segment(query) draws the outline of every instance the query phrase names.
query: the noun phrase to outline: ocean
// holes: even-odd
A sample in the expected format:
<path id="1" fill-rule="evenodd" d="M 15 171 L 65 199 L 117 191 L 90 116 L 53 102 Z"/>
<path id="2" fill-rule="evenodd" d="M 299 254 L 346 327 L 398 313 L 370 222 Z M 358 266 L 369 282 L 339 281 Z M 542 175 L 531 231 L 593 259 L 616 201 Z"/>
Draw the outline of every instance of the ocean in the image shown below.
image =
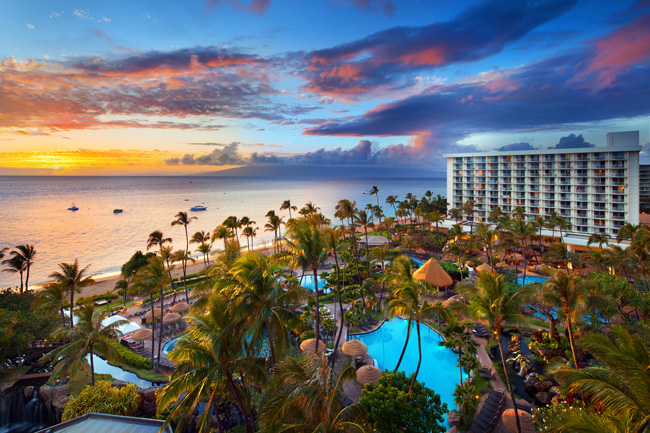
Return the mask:
<path id="1" fill-rule="evenodd" d="M 247 216 L 256 222 L 258 229 L 255 246 L 272 240 L 273 232 L 265 232 L 266 214 L 271 208 L 288 220 L 288 211 L 279 211 L 280 204 L 287 199 L 299 208 L 311 200 L 335 225 L 334 208 L 339 199 L 354 200 L 361 209 L 368 203 L 376 204 L 376 197 L 365 194 L 374 184 L 379 188 L 379 199 L 386 215 L 393 215 L 393 209 L 384 202 L 388 195 L 395 195 L 402 199 L 409 192 L 420 198 L 427 190 L 446 196 L 446 180 L 437 178 L 367 178 L 341 179 L 234 177 L 22 177 L 0 176 L 0 248 L 33 243 L 37 252 L 30 276 L 30 285 L 47 281 L 47 276 L 57 270 L 57 263 L 78 260 L 82 266 L 90 265 L 89 274 L 115 273 L 138 249 L 145 252 L 148 234 L 160 229 L 166 237 L 172 237 L 175 248 L 185 248 L 185 234 L 182 226 L 171 227 L 171 222 L 180 210 L 198 218 L 188 226 L 190 238 L 195 231 L 211 231 L 230 215 Z M 0 287 L 19 285 L 18 275 L 0 271 Z M 190 208 L 196 205 L 208 206 L 206 211 L 191 212 Z M 66 210 L 74 204 L 80 209 L 75 212 Z M 113 214 L 115 208 L 123 209 L 123 213 Z M 221 241 L 214 243 L 217 249 L 221 248 Z M 245 247 L 246 238 L 239 240 Z"/>

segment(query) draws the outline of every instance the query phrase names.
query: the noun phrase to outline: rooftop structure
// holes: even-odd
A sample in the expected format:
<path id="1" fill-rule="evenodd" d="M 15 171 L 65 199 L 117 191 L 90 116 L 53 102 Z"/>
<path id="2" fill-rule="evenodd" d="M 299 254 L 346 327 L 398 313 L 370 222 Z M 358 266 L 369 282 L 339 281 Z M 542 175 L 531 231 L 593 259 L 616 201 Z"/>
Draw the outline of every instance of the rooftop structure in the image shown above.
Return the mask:
<path id="1" fill-rule="evenodd" d="M 84 433 L 88 432 L 99 433 L 159 433 L 165 421 L 151 419 L 114 415 L 95 413 L 90 413 L 41 430 L 36 433 L 53 433 L 57 432 L 74 433 Z M 161 433 L 171 433 L 172 429 L 168 427 Z"/>
<path id="2" fill-rule="evenodd" d="M 607 147 L 513 151 L 494 151 L 478 153 L 447 154 L 447 196 L 450 207 L 460 208 L 471 199 L 474 203 L 473 212 L 464 210 L 464 219 L 479 222 L 487 222 L 490 212 L 498 206 L 506 213 L 514 213 L 519 207 L 528 220 L 533 220 L 536 215 L 547 217 L 554 211 L 573 226 L 569 231 L 578 234 L 605 233 L 613 237 L 626 222 L 639 224 L 639 136 L 637 131 L 607 134 Z"/>

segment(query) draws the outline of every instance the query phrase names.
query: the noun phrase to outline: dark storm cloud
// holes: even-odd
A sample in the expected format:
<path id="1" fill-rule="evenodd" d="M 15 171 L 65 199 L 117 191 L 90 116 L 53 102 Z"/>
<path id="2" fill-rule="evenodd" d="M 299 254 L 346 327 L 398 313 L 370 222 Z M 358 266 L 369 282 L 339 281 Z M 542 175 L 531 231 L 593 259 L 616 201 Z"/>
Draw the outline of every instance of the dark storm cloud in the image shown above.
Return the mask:
<path id="1" fill-rule="evenodd" d="M 502 146 L 496 150 L 500 151 L 515 151 L 532 150 L 536 149 L 533 146 L 526 142 L 521 142 L 519 143 L 514 143 Z"/>
<path id="2" fill-rule="evenodd" d="M 595 145 L 590 143 L 586 142 L 584 138 L 581 134 L 577 136 L 575 134 L 571 134 L 568 136 L 560 138 L 559 142 L 555 146 L 549 147 L 552 149 L 561 149 L 582 148 L 595 147 Z"/>

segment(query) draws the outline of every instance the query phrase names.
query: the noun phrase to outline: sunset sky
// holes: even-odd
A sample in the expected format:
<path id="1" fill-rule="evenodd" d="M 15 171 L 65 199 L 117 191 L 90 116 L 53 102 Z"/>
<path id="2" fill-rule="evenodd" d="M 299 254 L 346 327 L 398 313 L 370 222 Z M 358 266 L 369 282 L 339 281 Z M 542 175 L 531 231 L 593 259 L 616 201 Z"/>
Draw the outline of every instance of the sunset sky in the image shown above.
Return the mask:
<path id="1" fill-rule="evenodd" d="M 607 131 L 640 130 L 643 162 L 650 163 L 650 0 L 631 1 L 543 0 L 538 1 L 356 0 L 264 0 L 112 1 L 108 2 L 35 0 L 6 2 L 0 18 L 0 174 L 163 174 L 198 173 L 245 165 L 323 165 L 420 166 L 444 169 L 442 153 L 461 151 L 604 145 Z"/>

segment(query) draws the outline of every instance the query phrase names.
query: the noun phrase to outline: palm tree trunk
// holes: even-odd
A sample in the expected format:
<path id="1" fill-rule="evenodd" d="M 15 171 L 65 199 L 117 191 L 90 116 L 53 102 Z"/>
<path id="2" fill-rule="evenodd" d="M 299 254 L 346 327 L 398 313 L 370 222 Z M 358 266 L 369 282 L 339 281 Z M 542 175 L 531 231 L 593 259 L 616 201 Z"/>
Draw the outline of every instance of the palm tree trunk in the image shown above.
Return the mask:
<path id="1" fill-rule="evenodd" d="M 29 277 L 30 271 L 30 265 L 28 261 L 26 269 L 25 288 L 26 291 L 30 290 L 28 288 Z"/>
<path id="2" fill-rule="evenodd" d="M 356 240 L 356 234 L 354 226 L 352 224 L 352 218 L 350 218 L 350 223 L 352 235 L 352 239 L 354 248 L 355 263 L 357 276 L 357 284 L 361 284 L 358 261 L 358 252 Z M 365 301 L 364 304 L 365 306 Z"/>
<path id="3" fill-rule="evenodd" d="M 185 227 L 186 241 L 186 251 L 185 256 L 182 262 L 183 272 L 184 280 L 183 278 L 184 288 L 186 297 L 186 301 L 189 305 L 189 297 L 186 279 L 187 263 L 187 258 L 189 254 L 189 240 L 187 228 L 187 223 L 183 226 Z"/>
<path id="4" fill-rule="evenodd" d="M 250 419 L 249 415 L 246 410 L 233 379 L 232 374 L 229 369 L 227 365 L 225 367 L 226 378 L 229 386 L 234 397 L 235 397 L 236 403 L 243 416 L 244 420 L 245 431 L 248 433 L 253 433 L 254 431 L 250 424 Z"/>
<path id="5" fill-rule="evenodd" d="M 73 286 L 71 287 L 70 288 L 70 327 L 73 328 L 74 328 L 73 314 L 74 302 L 74 297 L 75 287 Z"/>
<path id="6" fill-rule="evenodd" d="M 524 266 L 523 272 L 524 270 L 523 281 L 525 285 L 525 282 L 527 271 L 526 248 L 525 250 L 525 240 L 522 236 L 522 253 L 524 265 L 523 268 Z"/>
<path id="7" fill-rule="evenodd" d="M 340 324 L 339 323 L 338 333 L 334 347 L 334 352 L 331 357 L 333 366 L 336 361 L 337 354 L 340 341 L 342 334 L 344 323 L 344 318 L 342 300 L 340 285 L 339 266 L 338 257 L 335 249 L 333 253 L 335 259 L 336 271 L 336 288 L 338 297 L 339 309 L 341 317 Z"/>
<path id="8" fill-rule="evenodd" d="M 407 331 L 406 340 L 401 353 L 400 357 L 396 366 L 394 370 L 395 372 L 398 370 L 401 363 L 407 347 L 409 340 L 412 321 L 413 320 L 409 319 L 407 325 Z"/>
<path id="9" fill-rule="evenodd" d="M 20 293 L 22 294 L 24 293 L 23 276 L 23 272 L 22 267 L 19 272 L 20 276 L 20 283 L 21 281 L 20 289 Z"/>
<path id="10" fill-rule="evenodd" d="M 90 358 L 91 378 L 91 386 L 94 386 L 95 382 L 94 373 L 94 355 L 93 351 L 92 344 L 89 346 Z"/>
<path id="11" fill-rule="evenodd" d="M 162 332 L 159 332 L 158 341 L 158 348 L 157 355 L 156 370 L 159 370 L 162 342 Z M 160 298 L 161 320 L 161 331 L 162 329 L 162 316 L 164 308 L 164 289 L 162 284 L 161 283 L 160 290 Z M 155 321 L 155 314 L 154 316 L 153 315 Z"/>
<path id="12" fill-rule="evenodd" d="M 368 239 L 367 226 L 364 226 L 364 230 L 366 239 L 366 252 L 367 272 L 367 278 L 370 278 L 370 272 L 369 267 L 370 263 L 369 250 Z"/>
<path id="13" fill-rule="evenodd" d="M 271 360 L 271 371 L 273 371 L 276 365 L 276 359 L 274 347 L 273 339 L 271 335 L 271 329 L 268 323 L 268 321 L 264 321 L 264 324 L 267 330 L 268 336 L 269 345 Z"/>
<path id="14" fill-rule="evenodd" d="M 517 429 L 517 433 L 521 433 L 521 429 L 519 417 L 513 389 L 507 367 L 506 358 L 504 350 L 503 345 L 501 330 L 498 328 L 496 338 L 498 339 L 498 343 L 499 349 L 507 384 L 508 389 L 513 406 L 515 415 Z"/>
<path id="15" fill-rule="evenodd" d="M 417 379 L 417 378 L 421 364 L 422 358 L 421 342 L 420 329 L 420 321 L 416 319 L 416 325 L 418 344 L 418 355 L 419 355 L 417 367 L 412 381 L 409 389 L 409 393 L 411 392 Z"/>
<path id="16" fill-rule="evenodd" d="M 570 317 L 570 311 L 568 308 L 564 308 L 565 317 L 567 322 L 567 326 L 568 334 L 570 342 L 574 364 L 574 366 L 577 370 L 578 366 L 578 365 L 575 353 L 575 349 L 573 335 L 572 325 Z"/>
<path id="17" fill-rule="evenodd" d="M 154 363 L 155 351 L 155 306 L 153 297 L 153 293 L 151 293 L 151 297 L 152 319 L 152 338 L 151 342 L 152 346 L 151 351 L 151 362 L 152 367 L 157 373 L 157 364 Z"/>
<path id="18" fill-rule="evenodd" d="M 65 326 L 66 322 L 65 318 L 63 305 L 61 304 L 60 310 L 62 321 L 62 325 Z"/>
<path id="19" fill-rule="evenodd" d="M 458 348 L 458 354 L 459 374 L 459 383 L 461 386 L 463 381 L 462 378 L 462 371 L 463 369 L 461 361 L 462 355 L 462 347 L 459 343 Z"/>
<path id="20" fill-rule="evenodd" d="M 221 422 L 219 409 L 218 406 L 218 402 L 216 398 L 216 393 L 213 394 L 212 405 L 214 409 L 217 427 L 217 432 L 220 433 L 224 433 L 225 431 Z"/>
<path id="21" fill-rule="evenodd" d="M 314 352 L 317 353 L 318 351 L 318 346 L 320 338 L 320 319 L 318 287 L 317 272 L 317 267 L 312 268 L 314 281 L 315 298 L 316 302 L 315 307 L 316 305 L 315 320 L 315 348 Z"/>

